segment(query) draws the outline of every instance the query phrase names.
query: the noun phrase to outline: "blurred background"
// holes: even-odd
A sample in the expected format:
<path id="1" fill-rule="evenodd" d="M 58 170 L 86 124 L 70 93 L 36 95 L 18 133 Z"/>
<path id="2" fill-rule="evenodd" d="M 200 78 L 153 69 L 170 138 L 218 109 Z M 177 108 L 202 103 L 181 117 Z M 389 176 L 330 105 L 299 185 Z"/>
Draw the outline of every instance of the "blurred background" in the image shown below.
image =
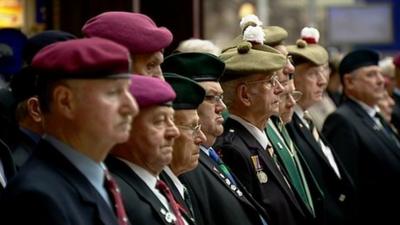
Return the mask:
<path id="1" fill-rule="evenodd" d="M 384 55 L 391 55 L 400 50 L 400 0 L 0 0 L 0 28 L 9 27 L 21 29 L 28 37 L 36 33 L 49 29 L 60 29 L 81 36 L 80 29 L 86 20 L 102 12 L 115 10 L 141 12 L 151 17 L 158 24 L 168 28 L 174 33 L 174 43 L 166 50 L 167 54 L 177 47 L 180 41 L 190 38 L 197 38 L 208 39 L 221 46 L 239 33 L 239 22 L 241 17 L 248 14 L 257 14 L 265 25 L 277 25 L 285 28 L 289 33 L 288 45 L 294 43 L 298 37 L 301 29 L 305 26 L 313 26 L 319 29 L 321 33 L 321 44 L 327 47 L 332 51 L 348 51 L 354 47 L 367 47 L 377 49 Z"/>

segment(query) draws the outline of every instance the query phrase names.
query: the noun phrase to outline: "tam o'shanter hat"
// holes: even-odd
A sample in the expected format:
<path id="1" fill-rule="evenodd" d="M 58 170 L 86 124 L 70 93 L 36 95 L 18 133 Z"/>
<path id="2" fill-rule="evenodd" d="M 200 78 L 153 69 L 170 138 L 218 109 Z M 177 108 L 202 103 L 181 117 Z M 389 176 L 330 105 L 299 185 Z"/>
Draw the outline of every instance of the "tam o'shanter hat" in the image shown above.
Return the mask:
<path id="1" fill-rule="evenodd" d="M 222 75 L 225 69 L 225 63 L 223 62 L 217 57 L 213 55 L 205 53 L 181 53 L 173 54 L 165 58 L 161 66 L 162 67 L 162 71 L 167 72 L 174 73 L 190 78 L 195 81 L 199 82 L 206 81 L 218 81 Z"/>
<path id="2" fill-rule="evenodd" d="M 273 48 L 264 44 L 264 40 L 265 34 L 263 30 L 260 26 L 256 27 L 248 26 L 243 35 L 244 41 L 240 42 L 237 46 L 227 49 L 220 55 L 220 59 L 226 64 L 225 73 L 221 80 L 225 81 L 237 79 L 243 76 L 257 74 L 263 74 L 268 75 L 283 68 L 286 63 L 286 58 L 280 52 Z"/>
<path id="3" fill-rule="evenodd" d="M 304 27 L 301 32 L 301 39 L 297 40 L 296 45 L 291 45 L 287 47 L 288 51 L 293 57 L 295 65 L 297 65 L 306 62 L 310 62 L 314 64 L 319 66 L 328 63 L 328 53 L 325 48 L 318 44 L 319 39 L 320 35 L 318 30 L 314 28 L 310 27 Z"/>
<path id="4" fill-rule="evenodd" d="M 231 41 L 223 48 L 223 52 L 233 47 L 235 47 L 241 42 L 244 40 L 248 40 L 244 35 L 245 32 L 249 26 L 253 26 L 254 27 L 258 26 L 259 27 L 263 30 L 264 35 L 264 39 L 263 43 L 269 46 L 273 46 L 281 44 L 288 37 L 288 33 L 284 28 L 277 26 L 267 26 L 263 28 L 261 27 L 263 23 L 259 20 L 257 16 L 253 15 L 249 15 L 244 17 L 243 17 L 240 23 L 241 29 L 241 34 L 236 37 Z"/>
<path id="5" fill-rule="evenodd" d="M 171 85 L 174 90 L 176 94 L 176 98 L 173 102 L 173 108 L 176 110 L 197 109 L 199 105 L 203 102 L 205 95 L 205 90 L 201 86 L 191 79 L 179 75 L 174 73 L 163 73 L 164 77 L 167 82 Z"/>
<path id="6" fill-rule="evenodd" d="M 161 50 L 167 47 L 171 44 L 173 37 L 172 33 L 165 27 L 158 27 L 152 19 L 145 15 L 140 13 L 126 12 L 120 12 L 116 11 L 114 12 L 106 12 L 89 19 L 85 24 L 82 29 L 83 34 L 87 37 L 100 37 L 114 41 L 128 48 L 131 54 L 140 54 L 156 52 Z"/>

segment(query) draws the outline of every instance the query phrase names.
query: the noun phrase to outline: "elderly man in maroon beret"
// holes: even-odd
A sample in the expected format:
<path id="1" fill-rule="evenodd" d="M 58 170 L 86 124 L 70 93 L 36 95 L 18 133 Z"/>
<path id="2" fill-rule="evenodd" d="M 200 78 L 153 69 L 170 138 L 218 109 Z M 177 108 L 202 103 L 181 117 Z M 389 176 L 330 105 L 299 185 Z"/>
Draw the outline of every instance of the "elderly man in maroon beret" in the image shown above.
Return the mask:
<path id="1" fill-rule="evenodd" d="M 116 146 L 112 151 L 111 155 L 106 161 L 107 165 L 116 177 L 119 184 L 129 219 L 138 224 L 166 225 L 171 224 L 181 225 L 188 224 L 193 224 L 190 213 L 179 204 L 177 199 L 173 195 L 169 187 L 159 176 L 161 172 L 172 160 L 175 156 L 174 141 L 181 134 L 174 122 L 174 111 L 177 101 L 184 106 L 197 107 L 192 104 L 192 98 L 182 98 L 182 96 L 190 96 L 194 90 L 202 89 L 193 82 L 182 79 L 181 85 L 185 87 L 186 93 L 181 93 L 178 98 L 173 88 L 167 83 L 160 79 L 150 77 L 138 76 L 134 76 L 132 80 L 131 92 L 137 101 L 140 108 L 140 113 L 133 121 L 130 139 L 125 143 Z M 178 125 L 186 128 L 184 136 L 191 131 L 192 123 Z M 195 109 L 187 109 L 188 118 L 195 120 L 197 119 L 189 113 L 197 114 Z M 202 95 L 195 99 L 202 101 L 204 94 L 204 90 Z M 198 135 L 194 132 L 194 136 Z"/>
<path id="2" fill-rule="evenodd" d="M 160 65 L 163 61 L 163 49 L 167 47 L 171 44 L 173 37 L 172 33 L 166 27 L 157 27 L 153 20 L 144 14 L 127 12 L 105 12 L 90 19 L 86 22 L 82 29 L 83 34 L 88 37 L 102 37 L 116 42 L 128 48 L 132 57 L 132 64 L 133 72 L 139 74 L 159 77 L 163 79 Z"/>
<path id="3" fill-rule="evenodd" d="M 129 52 L 125 47 L 108 40 L 97 38 L 89 38 L 56 43 L 43 48 L 34 58 L 32 64 L 38 75 L 38 95 L 45 134 L 34 153 L 15 178 L 10 182 L 0 200 L 0 215 L 2 224 L 80 225 L 96 224 L 117 225 L 127 225 L 128 221 L 115 182 L 102 162 L 110 150 L 115 144 L 127 141 L 129 137 L 132 119 L 138 112 L 136 102 L 129 92 L 130 80 Z"/>

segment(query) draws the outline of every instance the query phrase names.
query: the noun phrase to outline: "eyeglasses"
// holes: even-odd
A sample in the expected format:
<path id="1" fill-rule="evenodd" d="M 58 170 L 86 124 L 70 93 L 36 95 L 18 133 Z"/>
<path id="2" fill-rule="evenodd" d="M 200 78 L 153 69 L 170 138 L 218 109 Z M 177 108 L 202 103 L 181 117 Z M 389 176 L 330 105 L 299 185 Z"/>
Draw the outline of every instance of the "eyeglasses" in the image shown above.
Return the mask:
<path id="1" fill-rule="evenodd" d="M 294 63 L 293 56 L 289 54 L 286 56 L 286 63 L 289 64 L 289 63 L 293 65 Z"/>
<path id="2" fill-rule="evenodd" d="M 281 98 L 281 100 L 287 101 L 291 100 L 290 99 L 291 96 L 295 102 L 299 101 L 301 98 L 303 94 L 302 92 L 298 91 L 293 91 L 293 92 L 284 94 L 280 96 Z"/>
<path id="3" fill-rule="evenodd" d="M 201 124 L 197 124 L 197 125 L 193 127 L 194 126 L 186 125 L 175 125 L 179 128 L 191 131 L 192 138 L 193 137 L 195 137 L 199 135 L 201 131 Z"/>
<path id="4" fill-rule="evenodd" d="M 204 99 L 207 101 L 209 101 L 215 104 L 218 103 L 222 102 L 224 97 L 223 97 L 222 93 L 221 95 L 206 95 Z"/>
<path id="5" fill-rule="evenodd" d="M 248 85 L 253 84 L 262 83 L 266 83 L 269 88 L 273 88 L 277 86 L 279 85 L 277 84 L 281 84 L 280 83 L 278 79 L 278 77 L 275 73 L 270 79 L 259 80 L 253 81 L 247 81 L 244 83 Z"/>

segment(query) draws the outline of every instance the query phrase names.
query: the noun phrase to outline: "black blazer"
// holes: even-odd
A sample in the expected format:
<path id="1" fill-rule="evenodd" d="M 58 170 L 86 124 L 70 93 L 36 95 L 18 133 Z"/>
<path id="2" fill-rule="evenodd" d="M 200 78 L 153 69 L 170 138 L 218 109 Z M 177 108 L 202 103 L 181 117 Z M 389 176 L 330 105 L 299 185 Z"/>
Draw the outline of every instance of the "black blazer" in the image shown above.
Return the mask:
<path id="1" fill-rule="evenodd" d="M 393 140 L 388 137 L 384 131 L 377 126 L 373 120 L 360 105 L 348 98 L 336 111 L 328 117 L 323 128 L 323 132 L 332 144 L 356 183 L 359 204 L 360 216 L 368 215 L 367 219 L 369 223 L 382 224 L 399 224 L 396 220 L 398 216 L 398 208 L 391 205 L 400 203 L 400 149 Z"/>
<path id="2" fill-rule="evenodd" d="M 240 191 L 227 183 L 223 174 L 215 163 L 202 151 L 200 151 L 199 165 L 193 170 L 184 174 L 179 177 L 190 191 L 192 202 L 195 202 L 194 206 L 199 207 L 194 210 L 195 214 L 198 213 L 195 217 L 201 219 L 201 224 L 214 225 L 220 225 L 224 224 L 235 225 L 261 225 L 260 216 L 263 216 L 267 221 L 268 219 L 263 209 L 260 208 L 251 197 L 243 188 L 240 184 L 238 184 Z"/>
<path id="3" fill-rule="evenodd" d="M 32 154 L 37 144 L 33 139 L 26 134 L 20 130 L 19 129 L 15 137 L 15 143 L 12 148 L 12 156 L 14 160 L 17 170 L 19 170 Z"/>
<path id="4" fill-rule="evenodd" d="M 92 224 L 101 225 L 118 225 L 116 217 L 111 208 L 84 175 L 48 142 L 42 139 L 31 158 L 20 171 L 18 175 L 9 183 L 0 199 L 0 213 L 1 223 L 5 225 L 22 225 L 29 224 L 52 225 L 88 225 Z"/>
<path id="5" fill-rule="evenodd" d="M 392 113 L 392 117 L 391 122 L 393 125 L 397 130 L 397 132 L 400 132 L 400 94 L 396 93 L 394 93 L 393 96 L 392 96 L 395 102 L 395 105 Z"/>
<path id="6" fill-rule="evenodd" d="M 132 224 L 172 225 L 174 222 L 168 219 L 167 213 L 168 211 L 144 182 L 127 164 L 112 156 L 106 158 L 106 164 L 108 168 L 117 182 L 121 191 L 124 204 L 127 215 Z M 186 220 L 190 224 L 195 224 L 190 218 L 190 216 L 183 214 Z"/>
<path id="7" fill-rule="evenodd" d="M 321 148 L 314 138 L 312 134 L 305 124 L 300 119 L 297 114 L 294 114 L 291 122 L 286 125 L 286 127 L 290 135 L 308 166 L 311 170 L 321 189 L 324 195 L 323 205 L 323 209 L 318 211 L 323 214 L 317 215 L 318 217 L 322 218 L 324 224 L 334 225 L 339 224 L 351 224 L 356 219 L 356 215 L 354 211 L 354 184 L 342 164 L 341 160 L 337 156 L 333 147 L 329 145 L 325 138 L 320 133 L 320 137 L 324 143 L 330 147 L 336 163 L 338 167 L 341 176 L 340 180 L 330 165 Z"/>
<path id="8" fill-rule="evenodd" d="M 314 218 L 309 211 L 302 207 L 295 194 L 289 187 L 276 166 L 273 159 L 251 134 L 238 122 L 228 117 L 224 125 L 224 134 L 218 138 L 215 145 L 215 149 L 219 150 L 225 163 L 226 163 L 247 189 L 268 213 L 272 224 L 283 224 L 287 225 L 296 224 L 310 224 Z M 268 177 L 267 182 L 261 183 L 257 177 L 257 173 L 251 157 L 258 157 L 262 170 Z"/>

